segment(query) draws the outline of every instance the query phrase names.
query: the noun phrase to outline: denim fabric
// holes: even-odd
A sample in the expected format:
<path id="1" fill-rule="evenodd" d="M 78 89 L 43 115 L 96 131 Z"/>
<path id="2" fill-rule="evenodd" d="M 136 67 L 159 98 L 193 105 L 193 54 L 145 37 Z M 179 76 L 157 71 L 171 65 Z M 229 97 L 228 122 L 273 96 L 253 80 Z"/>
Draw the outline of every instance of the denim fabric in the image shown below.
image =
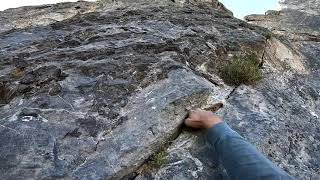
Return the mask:
<path id="1" fill-rule="evenodd" d="M 278 180 L 282 180 L 293 179 L 292 177 L 282 170 L 274 165 L 274 164 L 260 153 L 254 146 L 249 143 L 242 137 L 236 132 L 231 129 L 227 124 L 223 122 L 216 125 L 208 130 L 207 134 L 207 138 L 208 142 L 212 147 L 214 151 L 217 155 L 225 168 L 229 176 L 233 180 L 269 180 L 273 179 Z"/>

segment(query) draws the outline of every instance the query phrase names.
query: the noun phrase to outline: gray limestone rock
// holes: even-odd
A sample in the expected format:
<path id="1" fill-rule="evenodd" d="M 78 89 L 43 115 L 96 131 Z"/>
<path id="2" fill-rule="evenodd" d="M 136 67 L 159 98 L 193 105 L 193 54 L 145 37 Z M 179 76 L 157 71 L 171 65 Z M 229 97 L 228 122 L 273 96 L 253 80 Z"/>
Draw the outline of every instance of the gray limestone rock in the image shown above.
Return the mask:
<path id="1" fill-rule="evenodd" d="M 161 144 L 177 136 L 188 109 L 209 106 L 224 100 L 233 88 L 225 85 L 218 76 L 219 68 L 229 60 L 232 55 L 244 53 L 244 49 L 258 53 L 262 53 L 265 42 L 263 31 L 252 26 L 245 27 L 243 22 L 214 9 L 209 3 L 202 6 L 189 4 L 182 5 L 169 1 L 153 3 L 143 2 L 113 3 L 94 12 L 81 14 L 58 22 L 52 22 L 38 26 L 41 19 L 25 29 L 13 29 L 2 33 L 0 37 L 1 59 L 1 103 L 0 118 L 1 148 L 0 153 L 1 179 L 23 179 L 27 178 L 36 179 L 57 178 L 74 179 L 121 178 L 136 171 L 151 155 L 155 153 Z M 48 10 L 54 13 L 60 9 L 81 6 L 84 2 L 53 5 Z M 20 9 L 13 9 L 2 12 L 5 17 L 10 19 L 10 14 Z M 22 8 L 27 14 L 40 7 Z M 21 17 L 17 18 L 22 21 L 30 17 Z"/>
<path id="2" fill-rule="evenodd" d="M 37 6 L 31 7 L 33 6 L 28 6 L 12 9 L 8 9 L 0 12 L 0 33 L 14 29 L 25 28 L 30 26 L 34 26 L 47 25 L 56 22 L 71 18 L 79 14 L 83 14 L 94 11 L 97 7 L 96 3 L 82 1 L 77 3 L 61 3 L 54 5 L 43 5 Z"/>
<path id="3" fill-rule="evenodd" d="M 264 79 L 255 86 L 239 86 L 226 99 L 225 108 L 218 112 L 230 126 L 258 148 L 261 152 L 277 165 L 282 168 L 297 179 L 318 179 L 319 175 L 319 129 L 318 125 L 320 108 L 319 93 L 320 76 L 319 71 L 319 25 L 318 9 L 319 1 L 287 1 L 282 3 L 285 9 L 278 11 L 269 11 L 264 15 L 251 15 L 246 18 L 250 23 L 266 27 L 274 33 L 267 42 L 263 59 L 263 65 Z M 166 161 L 160 168 L 145 172 L 143 167 L 136 179 L 229 179 L 224 170 L 219 167 L 219 160 L 216 156 L 204 142 L 204 138 L 196 134 L 183 133 L 167 149 Z"/>
<path id="4" fill-rule="evenodd" d="M 176 180 L 181 179 L 188 179 L 192 180 L 201 179 L 229 179 L 224 168 L 222 166 L 218 158 L 215 154 L 212 148 L 208 146 L 206 142 L 206 138 L 202 132 L 184 132 L 167 148 L 167 155 L 163 157 L 163 164 L 161 164 L 160 168 L 156 170 L 148 169 L 142 166 L 140 174 L 136 178 L 136 180 L 161 179 L 172 179 Z"/>
<path id="5" fill-rule="evenodd" d="M 293 48 L 302 53 L 306 58 L 307 63 L 311 69 L 319 69 L 319 60 L 318 56 L 319 52 L 320 28 L 320 2 L 317 0 L 305 0 L 301 1 L 297 0 L 285 0 L 280 2 L 282 9 L 278 14 L 255 15 L 250 15 L 245 18 L 249 23 L 261 26 L 269 29 L 276 35 L 289 40 L 289 45 Z"/>
<path id="6" fill-rule="evenodd" d="M 230 98 L 226 107 L 221 113 L 224 119 L 237 131 L 253 144 L 277 165 L 285 170 L 298 179 L 317 179 L 319 176 L 319 147 L 320 142 L 319 135 L 319 127 L 317 127 L 319 119 L 319 86 L 320 82 L 319 75 L 319 71 L 306 77 L 297 77 L 289 78 L 281 73 L 270 75 L 264 82 L 255 88 L 242 86 L 237 89 Z M 281 78 L 281 80 L 275 80 Z"/>

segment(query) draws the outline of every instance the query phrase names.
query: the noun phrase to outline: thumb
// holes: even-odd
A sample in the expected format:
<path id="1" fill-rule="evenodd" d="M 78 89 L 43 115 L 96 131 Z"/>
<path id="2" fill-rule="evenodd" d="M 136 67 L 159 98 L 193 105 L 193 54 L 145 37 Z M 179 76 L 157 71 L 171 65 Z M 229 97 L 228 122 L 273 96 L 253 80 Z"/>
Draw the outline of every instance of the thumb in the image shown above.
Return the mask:
<path id="1" fill-rule="evenodd" d="M 184 122 L 186 126 L 193 127 L 194 125 L 194 121 L 190 118 L 185 119 L 185 122 Z"/>
<path id="2" fill-rule="evenodd" d="M 189 123 L 193 120 L 190 118 L 186 118 L 184 122 L 186 125 L 191 124 Z"/>
<path id="3" fill-rule="evenodd" d="M 188 118 L 185 120 L 185 125 L 188 127 L 197 128 L 201 128 L 201 123 L 198 122 L 193 120 L 194 119 Z"/>

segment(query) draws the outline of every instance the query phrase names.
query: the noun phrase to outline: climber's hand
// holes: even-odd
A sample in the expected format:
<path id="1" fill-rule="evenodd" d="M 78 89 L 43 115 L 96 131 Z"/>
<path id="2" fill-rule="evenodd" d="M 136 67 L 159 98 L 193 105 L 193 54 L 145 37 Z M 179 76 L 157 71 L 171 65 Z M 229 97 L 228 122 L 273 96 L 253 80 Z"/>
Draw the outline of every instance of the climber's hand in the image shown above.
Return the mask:
<path id="1" fill-rule="evenodd" d="M 185 120 L 185 124 L 188 126 L 193 128 L 206 129 L 210 128 L 223 121 L 221 119 L 219 116 L 214 115 L 214 113 L 210 111 L 197 110 L 195 111 L 190 111 L 189 113 L 189 117 Z"/>

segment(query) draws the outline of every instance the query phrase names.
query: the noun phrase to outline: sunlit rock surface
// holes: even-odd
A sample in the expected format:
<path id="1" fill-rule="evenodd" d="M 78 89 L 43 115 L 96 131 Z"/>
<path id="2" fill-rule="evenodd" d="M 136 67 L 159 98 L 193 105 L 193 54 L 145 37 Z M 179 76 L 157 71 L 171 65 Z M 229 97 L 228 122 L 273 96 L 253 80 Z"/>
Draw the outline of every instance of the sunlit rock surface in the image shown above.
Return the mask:
<path id="1" fill-rule="evenodd" d="M 291 46 L 291 48 L 295 49 L 300 52 L 305 56 L 306 60 L 306 64 L 310 69 L 317 70 L 320 66 L 320 61 L 318 56 L 320 52 L 320 1 L 316 0 L 285 0 L 281 2 L 282 10 L 270 14 L 262 15 L 250 15 L 245 18 L 249 23 L 261 26 L 269 29 L 276 35 L 280 36 L 281 38 L 289 40 L 286 46 Z"/>
<path id="2" fill-rule="evenodd" d="M 82 1 L 77 3 L 61 3 L 54 5 L 29 6 L 27 6 L 13 9 L 9 9 L 4 11 L 0 11 L 0 33 L 13 29 L 24 28 L 31 26 L 47 25 L 56 22 L 71 18 L 72 17 L 79 14 L 84 14 L 90 12 L 92 12 L 98 7 L 96 3 Z"/>

